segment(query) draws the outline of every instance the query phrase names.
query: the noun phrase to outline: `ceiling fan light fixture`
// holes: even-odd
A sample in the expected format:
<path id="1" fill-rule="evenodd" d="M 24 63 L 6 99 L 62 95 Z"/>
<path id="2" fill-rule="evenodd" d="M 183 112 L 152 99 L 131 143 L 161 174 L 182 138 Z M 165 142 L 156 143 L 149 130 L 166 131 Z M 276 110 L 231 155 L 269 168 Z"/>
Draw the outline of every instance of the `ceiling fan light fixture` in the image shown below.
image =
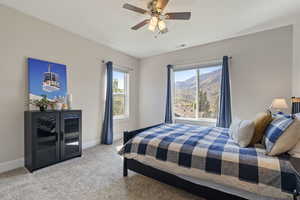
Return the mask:
<path id="1" fill-rule="evenodd" d="M 174 12 L 164 13 L 164 11 L 166 7 L 170 0 L 148 0 L 150 1 L 148 4 L 148 9 L 146 10 L 142 8 L 126 3 L 122 7 L 126 9 L 134 12 L 137 13 L 150 16 L 151 18 L 146 19 L 143 21 L 132 27 L 130 28 L 133 30 L 138 30 L 147 25 L 148 23 L 148 29 L 153 32 L 157 32 L 159 34 L 163 34 L 168 32 L 168 29 L 165 20 L 190 20 L 191 16 L 191 12 Z"/>

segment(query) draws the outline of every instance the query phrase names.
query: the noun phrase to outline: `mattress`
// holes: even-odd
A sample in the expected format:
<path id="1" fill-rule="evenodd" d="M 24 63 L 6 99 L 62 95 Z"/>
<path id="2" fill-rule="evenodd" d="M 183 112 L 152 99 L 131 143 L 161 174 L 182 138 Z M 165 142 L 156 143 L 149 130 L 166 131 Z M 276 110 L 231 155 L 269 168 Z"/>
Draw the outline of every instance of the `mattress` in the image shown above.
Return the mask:
<path id="1" fill-rule="evenodd" d="M 125 144 L 119 152 L 123 156 L 129 159 L 133 159 L 146 164 L 163 170 L 184 178 L 192 179 L 193 182 L 202 181 L 213 186 L 220 188 L 221 185 L 226 189 L 235 189 L 243 194 L 253 194 L 254 196 L 248 199 L 268 198 L 271 199 L 292 199 L 292 192 L 296 187 L 296 177 L 292 167 L 287 159 L 282 157 L 271 157 L 266 155 L 264 149 L 258 148 L 240 148 L 229 136 L 229 130 L 227 129 L 212 127 L 204 127 L 182 124 L 164 124 L 140 133 Z M 247 187 L 247 191 L 243 190 Z"/>

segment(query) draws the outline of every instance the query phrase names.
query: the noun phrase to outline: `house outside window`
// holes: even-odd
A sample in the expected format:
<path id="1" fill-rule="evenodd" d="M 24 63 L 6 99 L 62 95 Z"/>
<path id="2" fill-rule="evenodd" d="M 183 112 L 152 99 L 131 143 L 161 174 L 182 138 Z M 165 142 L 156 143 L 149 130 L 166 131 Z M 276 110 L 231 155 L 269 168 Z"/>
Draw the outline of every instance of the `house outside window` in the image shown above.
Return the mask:
<path id="1" fill-rule="evenodd" d="M 129 73 L 127 72 L 120 71 L 114 68 L 113 73 L 113 118 L 116 119 L 124 119 L 129 118 Z"/>
<path id="2" fill-rule="evenodd" d="M 175 116 L 175 120 L 200 121 L 216 122 L 218 116 L 219 110 L 220 89 L 221 85 L 221 81 L 222 65 L 218 63 L 217 65 L 200 67 L 198 68 L 195 67 L 191 68 L 180 69 L 174 70 L 174 91 L 173 108 Z"/>

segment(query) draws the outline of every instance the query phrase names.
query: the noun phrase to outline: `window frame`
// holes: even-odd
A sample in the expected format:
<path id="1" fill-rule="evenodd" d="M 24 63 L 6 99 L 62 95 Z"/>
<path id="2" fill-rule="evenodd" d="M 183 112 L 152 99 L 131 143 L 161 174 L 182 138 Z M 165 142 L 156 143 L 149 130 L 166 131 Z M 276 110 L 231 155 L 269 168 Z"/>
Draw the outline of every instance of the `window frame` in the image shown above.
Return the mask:
<path id="1" fill-rule="evenodd" d="M 196 118 L 192 118 L 178 117 L 175 116 L 175 94 L 176 96 L 175 89 L 175 73 L 177 72 L 191 70 L 196 70 L 196 71 L 202 68 L 207 68 L 219 66 L 220 66 L 222 70 L 222 62 L 213 62 L 215 63 L 210 63 L 194 65 L 193 66 L 185 65 L 178 67 L 174 67 L 172 74 L 172 91 L 174 95 L 172 95 L 172 103 L 173 117 L 175 121 L 184 122 L 195 123 L 200 122 L 208 123 L 212 123 L 216 124 L 217 122 L 217 117 L 216 119 L 212 118 L 199 118 L 198 104 L 196 104 Z M 198 94 L 198 81 L 199 81 L 196 77 L 196 85 L 197 89 L 196 93 L 196 102 L 198 102 L 199 95 Z"/>
<path id="2" fill-rule="evenodd" d="M 115 115 L 113 116 L 113 120 L 124 120 L 129 119 L 130 115 L 130 89 L 129 91 L 130 85 L 130 72 L 126 70 L 123 70 L 117 67 L 114 67 L 113 69 L 113 73 L 115 72 L 119 72 L 124 73 L 124 92 L 125 98 L 124 103 L 125 105 L 124 110 L 124 114 L 122 115 Z M 113 99 L 115 94 L 113 92 Z"/>

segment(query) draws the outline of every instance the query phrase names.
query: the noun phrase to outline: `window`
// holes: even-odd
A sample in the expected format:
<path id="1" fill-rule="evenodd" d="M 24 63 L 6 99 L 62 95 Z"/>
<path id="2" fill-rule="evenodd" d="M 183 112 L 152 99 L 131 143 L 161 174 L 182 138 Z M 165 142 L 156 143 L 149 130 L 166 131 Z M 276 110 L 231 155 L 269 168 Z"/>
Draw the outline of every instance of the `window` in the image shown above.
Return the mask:
<path id="1" fill-rule="evenodd" d="M 218 115 L 219 109 L 220 87 L 221 83 L 221 79 L 222 65 L 216 65 L 214 66 L 205 67 L 183 70 L 175 70 L 174 75 L 174 80 L 175 84 L 174 87 L 175 91 L 174 100 L 174 108 L 175 118 L 180 119 L 193 120 L 197 120 L 204 119 L 210 121 L 215 121 Z"/>
<path id="2" fill-rule="evenodd" d="M 114 119 L 119 119 L 128 118 L 129 116 L 129 97 L 128 93 L 129 74 L 126 72 L 125 72 L 114 70 L 113 73 L 113 113 Z"/>

